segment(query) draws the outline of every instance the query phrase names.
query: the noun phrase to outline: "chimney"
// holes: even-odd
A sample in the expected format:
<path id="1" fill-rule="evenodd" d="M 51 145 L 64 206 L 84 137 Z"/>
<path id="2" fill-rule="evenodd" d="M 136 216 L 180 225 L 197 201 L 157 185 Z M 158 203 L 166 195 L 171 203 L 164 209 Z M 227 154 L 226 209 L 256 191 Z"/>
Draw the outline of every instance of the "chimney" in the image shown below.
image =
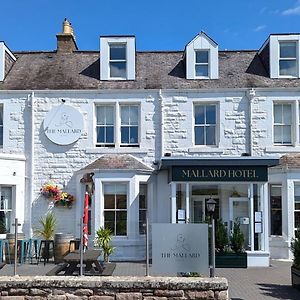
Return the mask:
<path id="1" fill-rule="evenodd" d="M 77 44 L 76 43 L 74 34 L 73 29 L 70 22 L 65 18 L 64 22 L 63 23 L 63 32 L 56 35 L 57 39 L 57 52 L 62 53 L 71 53 L 76 50 L 78 50 Z"/>

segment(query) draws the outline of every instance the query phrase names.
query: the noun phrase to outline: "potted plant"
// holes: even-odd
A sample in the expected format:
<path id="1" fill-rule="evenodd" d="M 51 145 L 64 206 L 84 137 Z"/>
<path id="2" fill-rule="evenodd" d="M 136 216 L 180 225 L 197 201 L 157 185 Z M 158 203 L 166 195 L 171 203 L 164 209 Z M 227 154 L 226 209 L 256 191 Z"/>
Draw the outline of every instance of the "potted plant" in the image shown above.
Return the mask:
<path id="1" fill-rule="evenodd" d="M 298 289 L 300 289 L 300 229 L 297 229 L 295 233 L 295 237 L 292 239 L 291 246 L 291 250 L 293 254 L 293 263 L 291 268 L 291 272 L 292 286 Z"/>
<path id="2" fill-rule="evenodd" d="M 41 255 L 44 259 L 44 263 L 46 259 L 48 260 L 50 260 L 48 259 L 54 255 L 50 252 L 50 245 L 52 245 L 52 252 L 53 252 L 54 245 L 54 241 L 53 240 L 57 222 L 56 218 L 53 213 L 48 213 L 45 217 L 41 217 L 39 221 L 41 227 L 34 231 L 36 235 L 41 237 L 42 239 L 41 244 L 42 242 L 41 246 L 43 246 Z"/>
<path id="3" fill-rule="evenodd" d="M 102 227 L 96 231 L 95 244 L 97 246 L 101 248 L 103 252 L 103 257 L 105 262 L 109 262 L 109 256 L 113 253 L 114 249 L 114 248 L 111 244 L 112 235 L 112 231 L 108 228 Z"/>

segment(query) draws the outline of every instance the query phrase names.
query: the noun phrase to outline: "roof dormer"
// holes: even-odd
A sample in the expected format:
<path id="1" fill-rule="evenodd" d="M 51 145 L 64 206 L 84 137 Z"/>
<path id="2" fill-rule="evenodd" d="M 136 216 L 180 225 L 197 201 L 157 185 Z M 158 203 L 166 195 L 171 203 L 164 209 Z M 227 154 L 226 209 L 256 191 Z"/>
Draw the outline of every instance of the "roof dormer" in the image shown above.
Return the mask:
<path id="1" fill-rule="evenodd" d="M 218 79 L 218 44 L 211 39 L 208 35 L 201 31 L 192 41 L 188 43 L 185 50 L 186 70 L 186 79 Z"/>
<path id="2" fill-rule="evenodd" d="M 135 80 L 135 36 L 107 36 L 105 37 L 100 37 L 100 80 Z"/>
<path id="3" fill-rule="evenodd" d="M 300 53 L 299 45 L 300 39 L 300 34 L 271 34 L 267 40 L 259 51 L 259 55 L 268 71 L 271 78 L 300 78 L 300 65 L 299 61 Z"/>
<path id="4" fill-rule="evenodd" d="M 9 49 L 5 44 L 4 42 L 0 42 L 0 81 L 3 81 L 5 77 L 9 71 L 16 60 L 15 56 L 12 53 Z"/>

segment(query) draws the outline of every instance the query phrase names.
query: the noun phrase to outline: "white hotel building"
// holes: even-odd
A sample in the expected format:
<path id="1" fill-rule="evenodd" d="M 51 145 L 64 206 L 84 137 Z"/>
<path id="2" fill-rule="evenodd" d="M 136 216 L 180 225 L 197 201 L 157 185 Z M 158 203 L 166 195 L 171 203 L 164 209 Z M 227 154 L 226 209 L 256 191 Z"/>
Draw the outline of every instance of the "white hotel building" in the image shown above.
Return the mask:
<path id="1" fill-rule="evenodd" d="M 100 36 L 100 51 L 79 51 L 69 24 L 65 21 L 63 33 L 57 35 L 57 50 L 45 52 L 12 52 L 4 42 L 0 42 L 0 237 L 14 230 L 12 224 L 16 216 L 22 225 L 18 229 L 30 237 L 40 218 L 50 210 L 58 217 L 58 232 L 71 233 L 79 237 L 82 202 L 87 188 L 90 198 L 89 224 L 91 245 L 95 230 L 104 225 L 108 226 L 114 231 L 115 259 L 139 260 L 144 258 L 145 248 L 144 224 L 146 208 L 152 223 L 202 222 L 205 217 L 205 201 L 211 197 L 217 201 L 216 218 L 222 218 L 230 232 L 233 220 L 239 218 L 244 233 L 249 266 L 267 266 L 270 258 L 289 258 L 291 240 L 300 221 L 300 107 L 300 34 L 271 34 L 259 50 L 247 51 L 219 51 L 218 44 L 203 32 L 197 35 L 184 47 L 184 51 L 164 52 L 136 52 L 134 36 Z M 40 190 L 46 182 L 53 182 L 77 198 L 72 208 L 55 207 L 41 195 Z"/>

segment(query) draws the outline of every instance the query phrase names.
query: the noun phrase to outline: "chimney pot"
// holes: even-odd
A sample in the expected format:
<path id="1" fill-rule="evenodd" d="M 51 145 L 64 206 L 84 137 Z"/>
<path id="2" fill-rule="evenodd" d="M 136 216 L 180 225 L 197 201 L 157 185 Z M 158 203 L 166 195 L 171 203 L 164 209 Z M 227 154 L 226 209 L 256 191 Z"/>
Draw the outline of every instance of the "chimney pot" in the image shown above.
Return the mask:
<path id="1" fill-rule="evenodd" d="M 57 39 L 57 52 L 64 53 L 71 53 L 76 50 L 78 50 L 77 44 L 76 43 L 74 34 L 73 29 L 70 22 L 65 18 L 63 22 L 62 33 L 60 33 L 56 35 Z"/>

